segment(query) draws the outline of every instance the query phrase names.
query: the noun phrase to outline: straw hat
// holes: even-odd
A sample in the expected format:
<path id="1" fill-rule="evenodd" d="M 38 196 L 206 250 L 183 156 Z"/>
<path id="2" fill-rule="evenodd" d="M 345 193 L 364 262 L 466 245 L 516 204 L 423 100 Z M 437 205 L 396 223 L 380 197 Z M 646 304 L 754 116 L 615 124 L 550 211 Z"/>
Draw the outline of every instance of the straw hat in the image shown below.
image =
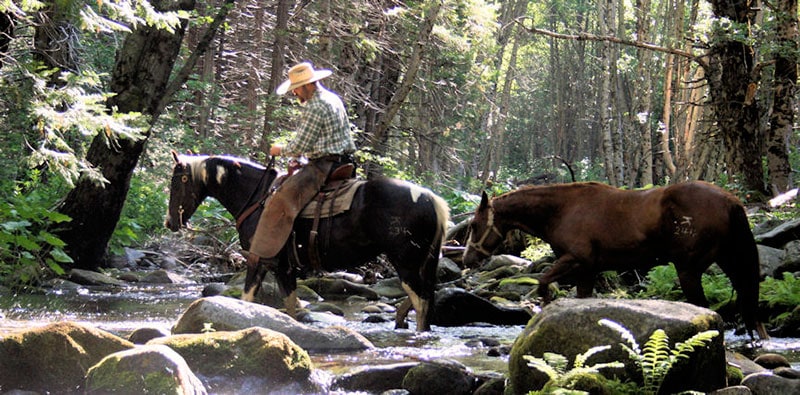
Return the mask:
<path id="1" fill-rule="evenodd" d="M 294 66 L 288 70 L 288 75 L 289 79 L 283 82 L 276 90 L 277 95 L 282 95 L 298 87 L 318 81 L 331 75 L 332 71 L 327 69 L 319 70 L 315 70 L 310 62 L 303 62 Z"/>

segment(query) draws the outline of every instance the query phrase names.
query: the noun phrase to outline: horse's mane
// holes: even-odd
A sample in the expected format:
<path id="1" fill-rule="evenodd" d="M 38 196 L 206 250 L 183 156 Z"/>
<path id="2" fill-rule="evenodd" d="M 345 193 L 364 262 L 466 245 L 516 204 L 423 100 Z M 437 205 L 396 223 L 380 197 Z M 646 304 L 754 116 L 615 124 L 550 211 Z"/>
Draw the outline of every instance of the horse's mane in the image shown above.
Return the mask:
<path id="1" fill-rule="evenodd" d="M 539 185 L 524 185 L 514 190 L 506 192 L 493 198 L 493 201 L 499 203 L 510 199 L 523 198 L 523 196 L 533 196 L 531 194 L 537 194 L 534 196 L 556 195 L 570 193 L 572 190 L 576 192 L 580 190 L 590 189 L 595 191 L 611 189 L 617 189 L 606 184 L 594 181 L 587 181 L 583 182 L 578 182 L 562 183 Z"/>
<path id="2" fill-rule="evenodd" d="M 208 179 L 209 170 L 207 166 L 211 162 L 216 162 L 216 164 L 225 166 L 227 172 L 233 169 L 231 168 L 245 166 L 260 170 L 267 169 L 262 165 L 243 158 L 225 155 L 208 155 L 179 155 L 179 160 L 184 163 L 190 166 L 192 174 L 203 183 L 207 183 Z M 217 173 L 219 178 L 220 173 Z"/>

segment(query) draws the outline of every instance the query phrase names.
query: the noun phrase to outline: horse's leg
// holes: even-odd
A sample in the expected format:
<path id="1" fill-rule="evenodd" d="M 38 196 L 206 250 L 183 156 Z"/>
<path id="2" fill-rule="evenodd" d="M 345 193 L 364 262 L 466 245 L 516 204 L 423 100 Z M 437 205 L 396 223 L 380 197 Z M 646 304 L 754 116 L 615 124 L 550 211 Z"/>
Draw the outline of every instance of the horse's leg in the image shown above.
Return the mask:
<path id="1" fill-rule="evenodd" d="M 292 290 L 284 299 L 284 304 L 287 314 L 296 320 L 297 314 L 296 310 L 297 308 L 298 298 L 297 300 L 296 290 Z"/>
<path id="2" fill-rule="evenodd" d="M 592 296 L 593 292 L 595 279 L 596 275 L 593 273 L 588 273 L 579 276 L 576 281 L 577 294 L 577 298 L 588 298 Z"/>
<path id="3" fill-rule="evenodd" d="M 262 283 L 267 271 L 266 265 L 260 263 L 258 256 L 252 254 L 248 256 L 246 263 L 247 267 L 247 271 L 241 300 L 251 302 L 255 301 L 255 297 L 260 290 Z"/>
<path id="4" fill-rule="evenodd" d="M 698 272 L 694 270 L 689 270 L 682 268 L 676 263 L 676 269 L 678 273 L 679 284 L 688 302 L 697 306 L 704 307 L 708 307 L 709 304 L 704 294 L 702 286 L 702 272 Z"/>
<path id="5" fill-rule="evenodd" d="M 745 259 L 744 256 L 751 256 L 744 252 L 737 259 L 727 254 L 717 259 L 717 264 L 730 280 L 732 287 L 737 292 L 737 305 L 743 321 L 750 336 L 754 339 L 753 331 L 755 329 L 761 339 L 768 339 L 769 337 L 762 322 L 758 321 L 758 303 L 760 280 L 760 266 L 758 258 Z"/>
<path id="6" fill-rule="evenodd" d="M 297 318 L 297 314 L 298 300 L 296 291 L 297 289 L 297 285 L 295 273 L 291 266 L 286 248 L 284 248 L 277 259 L 276 264 L 276 270 L 273 271 L 280 291 L 282 295 L 285 295 L 284 300 L 284 306 L 286 314 L 295 319 Z"/>
<path id="7" fill-rule="evenodd" d="M 396 315 L 396 324 L 395 329 L 407 329 L 408 325 L 406 322 L 407 315 L 412 307 L 411 297 L 407 297 L 397 308 Z"/>
<path id="8" fill-rule="evenodd" d="M 406 282 L 402 282 L 402 286 L 408 295 L 408 300 L 413 306 L 416 312 L 417 330 L 419 332 L 430 330 L 430 324 L 427 319 L 431 301 L 430 299 L 420 297 Z M 396 320 L 396 326 L 400 321 L 401 309 L 398 309 Z M 405 316 L 408 312 L 408 308 L 406 308 L 402 318 L 402 322 L 405 326 Z"/>
<path id="9" fill-rule="evenodd" d="M 570 273 L 579 266 L 579 262 L 570 255 L 569 254 L 560 256 L 555 262 L 553 266 L 539 278 L 539 283 L 537 291 L 538 295 L 542 298 L 544 304 L 549 303 L 552 299 L 549 289 L 549 284 L 561 278 Z"/>

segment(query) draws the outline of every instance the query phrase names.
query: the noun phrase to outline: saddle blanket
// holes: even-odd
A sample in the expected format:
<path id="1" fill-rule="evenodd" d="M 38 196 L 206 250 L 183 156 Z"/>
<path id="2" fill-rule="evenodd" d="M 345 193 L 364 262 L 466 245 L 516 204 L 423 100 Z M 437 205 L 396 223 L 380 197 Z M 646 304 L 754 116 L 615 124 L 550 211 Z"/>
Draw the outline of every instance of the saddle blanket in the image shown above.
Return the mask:
<path id="1" fill-rule="evenodd" d="M 319 211 L 320 218 L 325 218 L 334 216 L 349 211 L 355 194 L 358 190 L 367 181 L 363 180 L 350 179 L 345 181 L 337 190 L 328 185 L 324 186 L 320 193 L 303 209 L 299 216 L 302 218 L 315 218 L 318 211 L 318 205 L 323 205 Z"/>

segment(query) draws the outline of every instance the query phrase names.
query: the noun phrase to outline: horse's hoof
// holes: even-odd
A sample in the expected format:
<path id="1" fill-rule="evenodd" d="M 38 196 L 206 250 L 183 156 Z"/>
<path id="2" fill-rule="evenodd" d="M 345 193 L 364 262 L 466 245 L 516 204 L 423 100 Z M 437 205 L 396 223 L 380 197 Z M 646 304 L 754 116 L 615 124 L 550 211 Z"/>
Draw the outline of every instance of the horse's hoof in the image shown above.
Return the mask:
<path id="1" fill-rule="evenodd" d="M 396 323 L 395 329 L 408 329 L 409 327 L 407 323 L 403 322 L 404 323 Z"/>

